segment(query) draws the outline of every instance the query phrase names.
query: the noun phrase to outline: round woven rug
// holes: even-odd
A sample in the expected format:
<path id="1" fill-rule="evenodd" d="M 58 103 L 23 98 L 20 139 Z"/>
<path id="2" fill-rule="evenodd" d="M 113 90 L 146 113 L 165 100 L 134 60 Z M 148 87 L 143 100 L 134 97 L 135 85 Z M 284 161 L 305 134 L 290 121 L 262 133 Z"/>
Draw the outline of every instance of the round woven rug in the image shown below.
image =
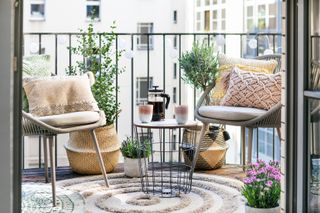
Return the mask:
<path id="1" fill-rule="evenodd" d="M 58 205 L 55 209 L 51 210 L 51 189 L 49 184 L 25 184 L 23 187 L 23 212 L 73 212 L 96 213 L 104 212 L 131 213 L 165 213 L 169 212 L 182 213 L 201 213 L 205 212 L 209 213 L 218 212 L 216 213 L 244 212 L 244 203 L 239 191 L 242 185 L 241 181 L 218 176 L 202 174 L 194 174 L 192 191 L 188 194 L 182 193 L 180 197 L 170 198 L 163 198 L 155 196 L 147 195 L 141 192 L 140 178 L 128 178 L 122 174 L 109 174 L 108 177 L 111 185 L 109 189 L 106 188 L 101 176 L 93 176 L 77 178 L 57 182 Z"/>

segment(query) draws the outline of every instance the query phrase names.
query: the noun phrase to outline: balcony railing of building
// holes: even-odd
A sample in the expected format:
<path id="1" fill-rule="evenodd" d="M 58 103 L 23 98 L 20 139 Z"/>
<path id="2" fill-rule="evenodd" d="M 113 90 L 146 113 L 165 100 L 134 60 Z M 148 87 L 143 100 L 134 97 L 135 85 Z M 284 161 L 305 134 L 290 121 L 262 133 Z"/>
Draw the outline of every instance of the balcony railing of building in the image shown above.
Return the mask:
<path id="1" fill-rule="evenodd" d="M 125 50 L 124 55 L 117 66 L 125 67 L 124 77 L 117 76 L 115 85 L 120 87 L 120 92 L 116 94 L 116 100 L 122 102 L 121 106 L 125 106 L 121 113 L 124 117 L 120 116 L 116 121 L 116 127 L 119 135 L 134 135 L 133 130 L 133 123 L 136 117 L 135 112 L 136 105 L 141 101 L 146 100 L 146 95 L 149 88 L 152 84 L 156 84 L 172 96 L 173 101 L 177 104 L 188 104 L 190 108 L 194 108 L 199 94 L 196 90 L 185 85 L 182 79 L 182 74 L 183 70 L 180 68 L 178 59 L 183 52 L 191 49 L 193 42 L 198 41 L 204 42 L 209 45 L 214 44 L 218 52 L 221 52 L 235 57 L 252 58 L 259 55 L 277 53 L 281 53 L 281 33 L 149 33 L 145 34 L 139 33 L 115 33 L 116 38 L 113 47 L 115 52 Z M 24 33 L 24 50 L 25 56 L 29 55 L 44 54 L 49 55 L 53 74 L 58 75 L 64 74 L 68 68 L 75 64 L 77 60 L 84 60 L 79 56 L 73 55 L 70 48 L 77 45 L 77 36 L 86 35 L 82 33 L 60 33 L 35 32 L 31 33 Z M 269 129 L 262 132 L 256 130 L 254 134 L 255 138 L 254 145 L 254 153 L 255 159 L 265 155 L 271 159 L 280 159 L 280 145 L 273 129 Z M 41 140 L 40 136 L 37 143 L 37 165 L 32 165 L 42 167 L 43 163 Z M 24 168 L 30 167 L 30 165 L 25 165 L 25 156 L 22 157 Z M 97 42 L 101 44 L 101 34 L 96 34 L 98 38 Z M 264 138 L 265 142 L 262 146 L 258 141 Z M 128 126 L 128 117 L 130 121 Z M 59 141 L 56 137 L 56 143 Z M 125 104 L 122 99 L 126 100 Z M 58 162 L 55 163 L 59 166 Z"/>

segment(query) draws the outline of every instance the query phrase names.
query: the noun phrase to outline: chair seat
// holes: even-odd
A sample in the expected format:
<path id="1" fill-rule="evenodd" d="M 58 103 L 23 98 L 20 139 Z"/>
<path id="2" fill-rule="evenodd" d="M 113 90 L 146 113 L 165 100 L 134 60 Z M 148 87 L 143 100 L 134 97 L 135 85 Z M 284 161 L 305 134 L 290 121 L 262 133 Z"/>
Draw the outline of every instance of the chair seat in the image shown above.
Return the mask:
<path id="1" fill-rule="evenodd" d="M 240 107 L 220 106 L 201 106 L 199 109 L 199 114 L 202 116 L 210 118 L 219 120 L 238 121 L 243 121 L 250 120 L 257 117 L 262 115 L 267 112 L 266 110 L 254 108 Z"/>
<path id="2" fill-rule="evenodd" d="M 39 117 L 39 120 L 49 125 L 56 127 L 76 126 L 81 125 L 90 124 L 99 121 L 100 117 L 98 112 L 88 111 L 82 111 L 80 112 L 75 112 L 62 114 L 54 115 Z"/>

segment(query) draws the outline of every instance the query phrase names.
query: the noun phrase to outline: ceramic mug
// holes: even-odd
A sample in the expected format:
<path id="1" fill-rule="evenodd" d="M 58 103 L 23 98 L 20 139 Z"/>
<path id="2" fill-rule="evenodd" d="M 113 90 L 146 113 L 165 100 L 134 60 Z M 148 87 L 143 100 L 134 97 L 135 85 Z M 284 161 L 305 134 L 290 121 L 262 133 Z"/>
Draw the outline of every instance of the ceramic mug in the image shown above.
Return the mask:
<path id="1" fill-rule="evenodd" d="M 153 110 L 153 105 L 149 104 L 145 104 L 147 105 L 139 105 L 138 107 L 139 113 L 138 111 L 140 121 L 143 123 L 147 123 L 151 121 L 152 120 Z"/>
<path id="2" fill-rule="evenodd" d="M 178 124 L 183 124 L 187 122 L 188 118 L 188 106 L 186 105 L 177 105 L 179 106 L 175 106 L 174 110 L 175 114 L 175 118 Z"/>

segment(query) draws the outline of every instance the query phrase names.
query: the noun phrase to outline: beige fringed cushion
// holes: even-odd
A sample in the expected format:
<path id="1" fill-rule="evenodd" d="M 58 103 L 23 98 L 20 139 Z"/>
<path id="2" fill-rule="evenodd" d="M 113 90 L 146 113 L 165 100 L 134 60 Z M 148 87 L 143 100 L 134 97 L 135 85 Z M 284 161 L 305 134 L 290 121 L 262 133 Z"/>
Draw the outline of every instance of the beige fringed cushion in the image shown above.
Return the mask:
<path id="1" fill-rule="evenodd" d="M 233 69 L 235 66 L 241 69 L 242 70 L 253 72 L 261 73 L 265 73 L 269 74 L 273 73 L 278 64 L 276 60 L 267 60 L 269 61 L 263 60 L 249 59 L 229 57 L 223 54 L 219 54 L 218 56 L 219 66 L 219 70 L 220 76 L 216 79 L 216 83 L 215 87 L 212 92 L 212 100 L 214 105 L 219 105 L 221 100 L 225 96 L 227 89 L 229 85 L 229 79 L 230 73 Z"/>
<path id="2" fill-rule="evenodd" d="M 276 104 L 280 102 L 281 98 L 281 77 L 280 73 L 274 74 L 254 73 L 240 70 L 239 68 L 235 67 L 230 75 L 229 87 L 225 96 L 221 101 L 221 105 L 228 106 L 232 106 L 247 107 L 265 109 L 269 109 Z"/>
<path id="3" fill-rule="evenodd" d="M 33 78 L 28 78 L 24 79 L 23 84 L 24 89 L 26 93 L 29 103 L 29 112 L 36 116 L 41 116 L 54 115 L 73 112 L 84 111 L 99 111 L 99 109 L 91 91 L 90 85 L 90 81 L 88 76 L 53 76 L 55 77 Z"/>

